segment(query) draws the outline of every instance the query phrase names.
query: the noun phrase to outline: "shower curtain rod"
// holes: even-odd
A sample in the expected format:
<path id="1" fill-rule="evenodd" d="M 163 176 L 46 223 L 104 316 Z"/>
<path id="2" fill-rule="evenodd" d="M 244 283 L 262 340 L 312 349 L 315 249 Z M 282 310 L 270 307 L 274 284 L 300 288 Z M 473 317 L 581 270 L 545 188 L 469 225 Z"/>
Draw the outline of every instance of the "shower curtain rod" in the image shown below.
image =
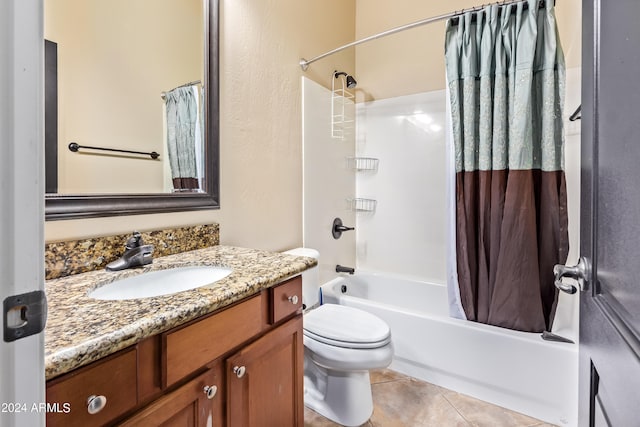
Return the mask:
<path id="1" fill-rule="evenodd" d="M 344 45 L 308 60 L 301 58 L 299 64 L 303 71 L 306 71 L 311 63 L 351 47 L 373 40 L 397 33 L 406 30 L 450 18 L 453 18 L 469 12 L 477 12 L 482 10 L 488 6 L 503 6 L 521 2 L 524 0 L 506 0 L 497 2 L 451 12 L 437 16 L 428 18 L 401 26 L 390 29 L 382 32 Z M 544 7 L 544 0 L 539 1 L 539 7 Z"/>

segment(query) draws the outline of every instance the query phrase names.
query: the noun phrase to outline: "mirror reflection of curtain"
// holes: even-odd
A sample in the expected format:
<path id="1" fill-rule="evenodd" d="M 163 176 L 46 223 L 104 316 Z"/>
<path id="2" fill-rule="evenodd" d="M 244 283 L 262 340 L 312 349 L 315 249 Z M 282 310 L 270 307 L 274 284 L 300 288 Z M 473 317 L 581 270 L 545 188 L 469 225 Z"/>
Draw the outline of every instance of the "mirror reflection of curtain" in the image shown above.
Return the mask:
<path id="1" fill-rule="evenodd" d="M 197 120 L 195 145 L 196 165 L 196 171 L 200 190 L 204 190 L 204 173 L 205 175 L 204 158 L 205 153 L 204 144 L 204 137 L 205 133 L 204 128 L 204 87 L 200 87 L 195 85 L 192 87 L 195 98 L 197 101 Z"/>
<path id="2" fill-rule="evenodd" d="M 196 86 L 187 86 L 174 89 L 166 93 L 165 101 L 166 107 L 167 143 L 169 161 L 172 177 L 174 191 L 193 191 L 201 188 L 199 182 L 202 177 L 202 170 L 197 166 L 202 154 L 196 156 L 197 146 L 202 147 L 201 127 L 199 123 L 199 99 Z"/>

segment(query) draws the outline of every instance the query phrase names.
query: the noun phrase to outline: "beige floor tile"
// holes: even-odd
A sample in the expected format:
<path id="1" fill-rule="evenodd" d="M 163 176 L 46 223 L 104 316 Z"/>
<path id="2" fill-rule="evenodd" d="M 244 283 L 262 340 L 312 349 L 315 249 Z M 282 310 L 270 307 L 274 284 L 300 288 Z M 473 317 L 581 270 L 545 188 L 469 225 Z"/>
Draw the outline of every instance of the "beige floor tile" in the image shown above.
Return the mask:
<path id="1" fill-rule="evenodd" d="M 341 427 L 341 425 L 334 422 L 326 418 L 312 410 L 306 407 L 305 406 L 304 419 L 304 427 Z M 367 421 L 366 423 L 360 427 L 372 427 L 371 421 Z"/>
<path id="2" fill-rule="evenodd" d="M 415 379 L 387 369 L 371 371 L 370 375 L 374 404 L 374 410 L 371 419 L 361 427 L 555 427 L 530 417 Z M 305 407 L 305 427 L 339 427 L 341 426 Z"/>
<path id="3" fill-rule="evenodd" d="M 410 378 L 407 376 L 389 369 L 378 369 L 370 371 L 370 380 L 371 384 L 372 384 Z"/>
<path id="4" fill-rule="evenodd" d="M 442 388 L 410 378 L 406 379 L 373 384 L 372 388 L 374 401 L 374 411 L 370 421 L 374 427 L 440 427 L 444 426 L 459 427 L 471 426 L 442 395 Z"/>
<path id="5" fill-rule="evenodd" d="M 306 407 L 305 406 L 304 415 L 304 423 L 305 427 L 340 427 L 340 425 L 333 422 L 312 410 Z"/>
<path id="6" fill-rule="evenodd" d="M 447 391 L 443 395 L 461 415 L 474 426 L 481 427 L 529 427 L 539 425 L 541 421 L 519 413 L 458 393 Z"/>

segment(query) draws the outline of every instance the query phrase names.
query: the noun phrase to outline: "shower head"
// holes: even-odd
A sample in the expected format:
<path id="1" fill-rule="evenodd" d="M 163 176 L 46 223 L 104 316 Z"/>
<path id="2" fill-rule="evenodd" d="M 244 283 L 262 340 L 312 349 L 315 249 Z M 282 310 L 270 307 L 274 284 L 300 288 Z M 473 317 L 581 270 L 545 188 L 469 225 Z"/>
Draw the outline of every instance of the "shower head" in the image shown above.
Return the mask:
<path id="1" fill-rule="evenodd" d="M 347 75 L 346 78 L 346 83 L 348 88 L 355 88 L 357 84 L 356 80 L 351 75 Z"/>
<path id="2" fill-rule="evenodd" d="M 357 83 L 354 77 L 344 72 L 340 71 L 340 72 L 336 70 L 335 72 L 334 70 L 334 77 L 337 78 L 340 76 L 345 76 L 346 83 L 346 87 L 350 89 L 352 89 L 356 87 Z"/>

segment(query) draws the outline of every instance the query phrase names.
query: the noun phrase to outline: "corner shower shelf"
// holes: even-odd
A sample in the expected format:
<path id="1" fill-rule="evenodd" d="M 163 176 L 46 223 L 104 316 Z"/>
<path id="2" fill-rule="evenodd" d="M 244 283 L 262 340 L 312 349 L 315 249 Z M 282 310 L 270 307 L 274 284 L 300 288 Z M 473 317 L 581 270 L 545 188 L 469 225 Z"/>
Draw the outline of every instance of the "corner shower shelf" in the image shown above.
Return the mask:
<path id="1" fill-rule="evenodd" d="M 372 199 L 360 198 L 354 198 L 350 199 L 347 199 L 349 206 L 352 211 L 361 212 L 375 212 L 377 203 L 377 200 Z"/>
<path id="2" fill-rule="evenodd" d="M 375 158 L 367 157 L 347 157 L 347 163 L 349 168 L 356 171 L 377 171 L 379 162 L 379 159 Z"/>
<path id="3" fill-rule="evenodd" d="M 331 134 L 333 138 L 341 139 L 354 134 L 355 122 L 355 110 L 354 95 L 350 92 L 343 88 L 340 88 L 332 90 L 331 111 Z"/>

